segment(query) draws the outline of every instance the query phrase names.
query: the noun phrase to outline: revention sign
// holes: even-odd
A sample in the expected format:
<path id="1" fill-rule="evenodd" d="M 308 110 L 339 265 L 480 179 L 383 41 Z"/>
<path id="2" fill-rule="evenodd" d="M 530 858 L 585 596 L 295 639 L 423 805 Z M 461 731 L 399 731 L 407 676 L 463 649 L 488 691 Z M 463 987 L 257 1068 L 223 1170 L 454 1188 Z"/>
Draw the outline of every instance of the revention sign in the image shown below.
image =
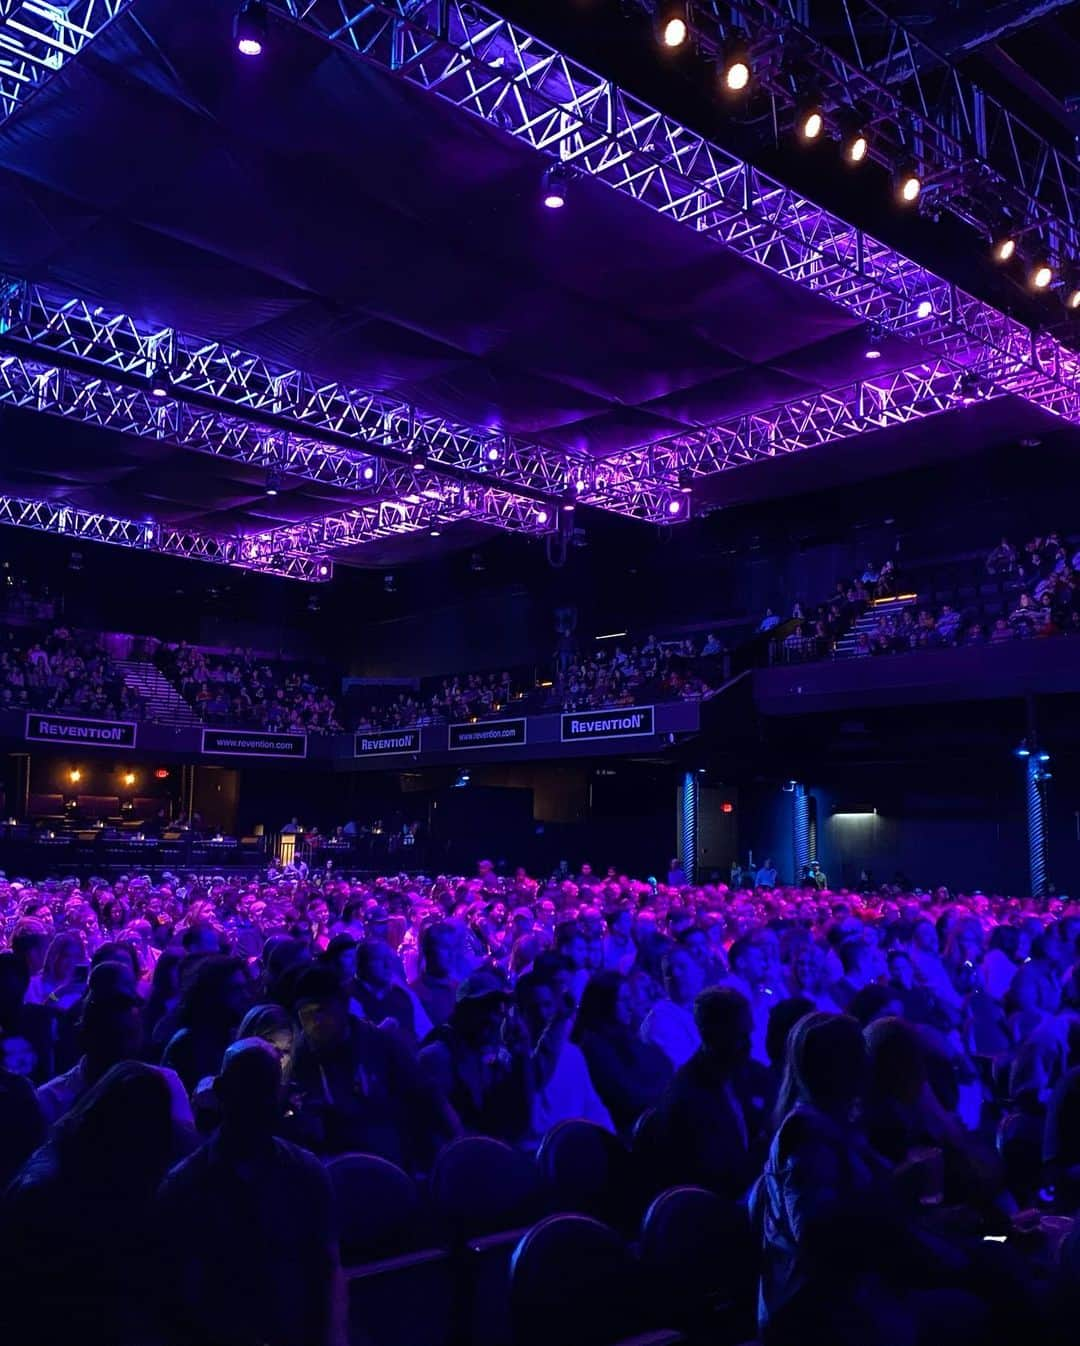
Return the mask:
<path id="1" fill-rule="evenodd" d="M 493 721 L 453 724 L 449 725 L 448 748 L 454 750 L 475 749 L 524 745 L 527 740 L 527 721 L 524 717 Z"/>
<path id="2" fill-rule="evenodd" d="M 651 736 L 654 732 L 654 706 L 564 713 L 561 717 L 561 741 L 566 742 L 639 736 Z"/>
<path id="3" fill-rule="evenodd" d="M 26 740 L 73 744 L 83 747 L 135 748 L 138 726 L 131 722 L 107 721 L 52 714 L 41 714 L 30 712 L 26 715 L 25 736 Z"/>
<path id="4" fill-rule="evenodd" d="M 235 755 L 302 759 L 307 756 L 307 738 L 305 734 L 275 733 L 263 731 L 222 730 L 203 728 L 201 751 L 206 754 Z"/>
<path id="5" fill-rule="evenodd" d="M 354 756 L 359 757 L 398 755 L 419 753 L 421 746 L 421 735 L 419 729 L 404 729 L 380 733 L 370 733 L 358 732 L 355 736 Z"/>

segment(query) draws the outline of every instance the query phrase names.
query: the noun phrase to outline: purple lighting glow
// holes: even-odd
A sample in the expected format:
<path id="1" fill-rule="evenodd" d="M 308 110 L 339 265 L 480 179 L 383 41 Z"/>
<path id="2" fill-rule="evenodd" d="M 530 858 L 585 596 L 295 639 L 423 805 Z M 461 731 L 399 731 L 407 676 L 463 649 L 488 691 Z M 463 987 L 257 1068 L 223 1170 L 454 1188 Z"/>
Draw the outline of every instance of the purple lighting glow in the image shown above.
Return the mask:
<path id="1" fill-rule="evenodd" d="M 265 0 L 244 0 L 237 12 L 234 25 L 234 35 L 237 52 L 248 57 L 257 57 L 263 54 L 267 23 Z"/>
<path id="2" fill-rule="evenodd" d="M 541 524 L 546 524 L 549 519 L 549 514 L 547 510 L 542 508 L 537 510 L 535 515 L 537 523 Z"/>
<path id="3" fill-rule="evenodd" d="M 375 477 L 376 471 L 373 465 L 366 465 L 362 471 L 362 478 L 366 481 L 372 481 Z"/>
<path id="4" fill-rule="evenodd" d="M 566 203 L 568 180 L 568 172 L 564 165 L 558 160 L 549 165 L 544 174 L 542 194 L 542 201 L 544 206 L 551 210 L 563 208 Z"/>
<path id="5" fill-rule="evenodd" d="M 671 516 L 676 516 L 681 512 L 682 506 L 681 500 L 673 499 L 668 502 L 667 509 L 667 513 Z"/>
<path id="6" fill-rule="evenodd" d="M 498 447 L 492 446 L 487 451 L 486 456 L 489 462 L 496 462 L 499 460 L 500 454 Z"/>

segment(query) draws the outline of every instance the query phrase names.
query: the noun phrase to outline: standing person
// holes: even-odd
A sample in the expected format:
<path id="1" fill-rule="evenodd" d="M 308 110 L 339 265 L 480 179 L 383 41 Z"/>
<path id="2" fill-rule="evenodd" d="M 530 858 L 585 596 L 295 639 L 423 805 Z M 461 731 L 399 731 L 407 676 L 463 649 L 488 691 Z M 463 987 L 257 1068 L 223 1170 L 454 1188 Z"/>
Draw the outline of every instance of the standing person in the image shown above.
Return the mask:
<path id="1" fill-rule="evenodd" d="M 34 1154 L 8 1190 L 0 1208 L 0 1299 L 10 1331 L 6 1339 L 52 1346 L 77 1341 L 85 1346 L 113 1346 L 158 1341 L 156 1299 L 160 1287 L 154 1255 L 152 1212 L 153 1193 L 175 1155 L 170 1090 L 159 1069 L 126 1060 L 105 1071 L 55 1127 L 48 1142 Z"/>
<path id="2" fill-rule="evenodd" d="M 770 889 L 776 886 L 778 873 L 771 858 L 766 858 L 755 876 L 755 887 Z"/>
<path id="3" fill-rule="evenodd" d="M 309 1152 L 273 1135 L 280 1113 L 282 1080 L 278 1058 L 271 1046 L 260 1039 L 241 1039 L 229 1048 L 214 1086 L 222 1123 L 211 1139 L 170 1173 L 158 1193 L 155 1212 L 166 1246 L 169 1340 L 179 1346 L 244 1346 L 255 1341 L 267 1346 L 345 1346 L 344 1287 L 334 1226 L 332 1189 L 322 1165 Z"/>

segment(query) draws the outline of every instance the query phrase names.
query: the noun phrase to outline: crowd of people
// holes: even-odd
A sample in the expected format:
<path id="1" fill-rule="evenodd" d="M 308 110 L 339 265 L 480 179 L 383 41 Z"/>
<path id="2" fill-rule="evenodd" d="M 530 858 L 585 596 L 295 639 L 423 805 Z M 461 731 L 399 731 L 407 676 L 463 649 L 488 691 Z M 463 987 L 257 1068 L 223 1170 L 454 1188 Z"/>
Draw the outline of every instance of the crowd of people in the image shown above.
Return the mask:
<path id="1" fill-rule="evenodd" d="M 41 636 L 30 636 L 20 628 L 4 627 L 0 654 L 0 709 L 66 713 L 94 718 L 137 719 L 143 716 L 144 708 L 138 693 L 129 688 L 95 637 L 75 633 L 61 624 Z"/>
<path id="2" fill-rule="evenodd" d="M 597 648 L 588 654 L 575 658 L 555 673 L 550 700 L 564 711 L 579 710 L 638 704 L 650 700 L 699 700 L 708 696 L 724 679 L 718 663 L 725 650 L 715 634 L 710 633 L 700 645 L 692 636 L 662 643 L 651 633 L 641 644 L 616 645 L 609 655 L 607 648 Z"/>
<path id="3" fill-rule="evenodd" d="M 341 1280 L 324 1161 L 348 1152 L 379 1155 L 412 1174 L 428 1173 L 441 1146 L 462 1134 L 492 1135 L 529 1154 L 557 1122 L 582 1118 L 636 1146 L 645 1120 L 667 1184 L 696 1184 L 750 1209 L 761 1337 L 767 1346 L 907 1346 L 938 1341 L 1005 1342 L 1046 1330 L 1064 1292 L 1051 1248 L 1080 1204 L 1080 905 L 976 894 L 829 891 L 819 870 L 800 887 L 780 887 L 767 861 L 752 888 L 690 883 L 674 861 L 664 883 L 581 867 L 573 877 L 501 876 L 484 860 L 472 877 L 362 879 L 271 870 L 260 879 L 137 875 L 92 881 L 0 879 L 0 1306 L 32 1306 L 36 1331 L 11 1340 L 106 1342 L 339 1343 Z"/>
<path id="4" fill-rule="evenodd" d="M 216 656 L 183 642 L 175 646 L 161 648 L 157 656 L 158 665 L 207 723 L 245 726 L 267 731 L 324 734 L 344 732 L 333 697 L 308 672 L 295 668 L 282 668 L 248 650 L 234 649 L 230 655 Z"/>

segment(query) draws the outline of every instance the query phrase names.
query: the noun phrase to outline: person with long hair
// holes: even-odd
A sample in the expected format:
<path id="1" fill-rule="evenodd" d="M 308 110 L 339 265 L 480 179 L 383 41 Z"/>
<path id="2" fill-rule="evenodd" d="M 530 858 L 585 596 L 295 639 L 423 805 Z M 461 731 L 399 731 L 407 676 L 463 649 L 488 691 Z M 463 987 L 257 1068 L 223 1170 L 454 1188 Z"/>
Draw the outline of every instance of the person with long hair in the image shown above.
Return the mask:
<path id="1" fill-rule="evenodd" d="M 50 942 L 41 971 L 31 978 L 29 989 L 26 996 L 26 1003 L 48 1004 L 59 1009 L 67 1009 L 83 994 L 85 987 L 74 982 L 75 970 L 80 964 L 86 961 L 84 943 L 79 931 L 68 930 L 57 933 Z"/>
<path id="2" fill-rule="evenodd" d="M 660 1047 L 641 1039 L 633 1008 L 633 1000 L 628 979 L 617 971 L 602 971 L 595 974 L 586 985 L 571 1034 L 571 1041 L 581 1048 L 595 1089 L 608 1110 L 619 1134 L 629 1135 L 636 1121 L 645 1110 L 656 1105 L 673 1071 L 672 1063 Z"/>
<path id="3" fill-rule="evenodd" d="M 190 1093 L 201 1078 L 217 1075 L 225 1050 L 233 1040 L 237 1028 L 251 1002 L 250 985 L 245 963 L 240 957 L 225 955 L 208 955 L 201 960 L 181 996 L 177 1014 L 178 1029 L 168 1043 L 162 1056 L 162 1064 L 176 1071 Z"/>
<path id="4" fill-rule="evenodd" d="M 158 1292 L 151 1211 L 154 1192 L 176 1155 L 170 1089 L 159 1069 L 125 1060 L 107 1070 L 54 1128 L 50 1139 L 28 1161 L 7 1192 L 0 1210 L 0 1301 L 10 1326 L 8 1340 L 50 1344 L 77 1341 L 83 1346 L 133 1346 L 158 1339 L 154 1298 Z"/>

